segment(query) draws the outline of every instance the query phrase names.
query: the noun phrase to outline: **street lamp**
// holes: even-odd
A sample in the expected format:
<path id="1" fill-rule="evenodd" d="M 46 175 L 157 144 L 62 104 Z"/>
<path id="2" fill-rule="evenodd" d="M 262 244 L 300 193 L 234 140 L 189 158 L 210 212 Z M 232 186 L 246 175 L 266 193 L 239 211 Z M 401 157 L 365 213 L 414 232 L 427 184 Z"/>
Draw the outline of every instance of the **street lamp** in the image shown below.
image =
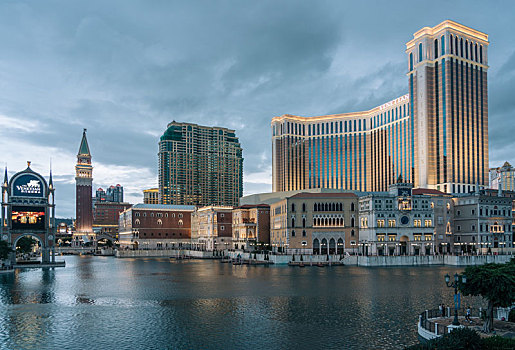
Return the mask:
<path id="1" fill-rule="evenodd" d="M 454 275 L 454 282 L 450 282 L 450 278 L 449 274 L 445 274 L 445 280 L 447 287 L 452 288 L 454 288 L 455 296 L 454 295 L 455 312 L 454 319 L 452 323 L 452 325 L 459 326 L 460 324 L 458 320 L 458 302 L 457 297 L 458 291 L 458 287 L 460 276 L 456 272 Z M 466 275 L 461 275 L 461 280 L 463 284 L 466 284 Z"/>

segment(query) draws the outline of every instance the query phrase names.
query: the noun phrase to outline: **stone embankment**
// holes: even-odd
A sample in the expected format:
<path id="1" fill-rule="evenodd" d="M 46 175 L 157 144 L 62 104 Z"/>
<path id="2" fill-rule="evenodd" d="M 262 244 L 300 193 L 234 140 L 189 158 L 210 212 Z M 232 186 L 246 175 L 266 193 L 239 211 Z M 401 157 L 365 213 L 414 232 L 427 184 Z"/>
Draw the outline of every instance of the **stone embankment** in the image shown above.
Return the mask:
<path id="1" fill-rule="evenodd" d="M 256 254 L 248 252 L 238 251 L 220 251 L 216 252 L 208 251 L 200 251 L 184 249 L 159 249 L 157 250 L 116 250 L 115 255 L 118 258 L 133 258 L 166 257 L 170 258 L 181 257 L 185 257 L 197 259 L 219 259 L 223 256 L 233 259 L 239 259 L 245 261 L 249 261 L 266 262 L 270 264 L 283 265 L 301 265 L 306 266 L 322 264 L 325 265 L 344 265 L 374 267 L 405 266 L 421 266 L 444 265 L 464 267 L 474 265 L 481 265 L 487 263 L 507 263 L 514 255 L 496 255 L 462 256 L 445 255 L 433 256 L 368 256 L 346 255 L 329 255 L 271 254 Z"/>

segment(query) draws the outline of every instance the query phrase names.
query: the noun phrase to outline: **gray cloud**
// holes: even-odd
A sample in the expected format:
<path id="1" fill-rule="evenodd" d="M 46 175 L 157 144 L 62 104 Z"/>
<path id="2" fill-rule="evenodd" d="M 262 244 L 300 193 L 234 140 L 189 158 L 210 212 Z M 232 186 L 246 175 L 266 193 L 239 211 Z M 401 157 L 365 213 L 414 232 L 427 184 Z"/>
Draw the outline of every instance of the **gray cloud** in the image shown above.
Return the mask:
<path id="1" fill-rule="evenodd" d="M 87 127 L 95 168 L 95 186 L 122 183 L 131 201 L 141 200 L 141 189 L 157 184 L 157 139 L 171 120 L 235 128 L 244 149 L 245 193 L 270 190 L 270 119 L 284 113 L 310 116 L 368 109 L 407 92 L 405 44 L 416 30 L 450 18 L 490 34 L 490 133 L 492 162 L 514 161 L 512 140 L 515 108 L 510 94 L 513 89 L 514 61 L 510 34 L 515 31 L 512 3 L 485 6 L 483 1 L 384 2 L 298 1 L 113 1 L 18 1 L 0 2 L 0 148 L 0 165 L 7 162 L 11 171 L 23 169 L 26 158 L 33 158 L 34 170 L 48 173 L 49 158 L 53 157 L 54 171 L 59 179 L 57 191 L 57 214 L 72 217 L 74 210 L 73 166 L 83 127 Z"/>

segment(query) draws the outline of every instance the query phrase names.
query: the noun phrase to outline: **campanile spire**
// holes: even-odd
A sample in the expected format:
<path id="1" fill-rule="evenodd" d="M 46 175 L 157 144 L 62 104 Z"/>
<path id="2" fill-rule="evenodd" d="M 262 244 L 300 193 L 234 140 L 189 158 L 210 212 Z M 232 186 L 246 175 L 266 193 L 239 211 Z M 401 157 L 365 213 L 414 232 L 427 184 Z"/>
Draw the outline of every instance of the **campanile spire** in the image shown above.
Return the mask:
<path id="1" fill-rule="evenodd" d="M 74 239 L 74 244 L 80 244 L 78 243 L 81 239 L 84 241 L 89 240 L 89 236 L 93 235 L 92 226 L 93 217 L 92 212 L 92 187 L 93 175 L 92 177 L 93 168 L 91 162 L 91 155 L 86 135 L 86 129 L 84 129 L 77 157 L 77 162 L 75 167 L 76 173 L 76 221 L 75 226 L 77 235 Z"/>

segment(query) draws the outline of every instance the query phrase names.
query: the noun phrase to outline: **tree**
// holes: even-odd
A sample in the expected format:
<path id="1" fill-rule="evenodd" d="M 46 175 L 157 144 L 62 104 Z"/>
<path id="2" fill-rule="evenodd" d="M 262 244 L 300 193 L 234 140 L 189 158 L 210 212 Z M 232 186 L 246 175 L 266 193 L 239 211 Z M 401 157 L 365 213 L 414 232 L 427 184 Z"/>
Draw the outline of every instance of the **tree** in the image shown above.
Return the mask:
<path id="1" fill-rule="evenodd" d="M 0 259 L 3 260 L 8 258 L 10 252 L 12 252 L 12 250 L 10 247 L 10 246 L 7 241 L 3 240 L 0 240 Z"/>
<path id="2" fill-rule="evenodd" d="M 19 252 L 23 254 L 26 254 L 32 251 L 32 247 L 38 242 L 33 238 L 28 236 L 24 236 L 18 240 L 17 245 L 16 247 Z"/>
<path id="3" fill-rule="evenodd" d="M 515 257 L 511 261 L 505 264 L 497 264 L 493 263 L 476 266 L 470 266 L 465 269 L 466 283 L 459 283 L 458 287 L 463 295 L 481 296 L 488 301 L 488 305 L 486 313 L 486 318 L 483 327 L 483 331 L 489 333 L 493 331 L 493 307 L 507 307 L 512 305 L 515 301 Z"/>

